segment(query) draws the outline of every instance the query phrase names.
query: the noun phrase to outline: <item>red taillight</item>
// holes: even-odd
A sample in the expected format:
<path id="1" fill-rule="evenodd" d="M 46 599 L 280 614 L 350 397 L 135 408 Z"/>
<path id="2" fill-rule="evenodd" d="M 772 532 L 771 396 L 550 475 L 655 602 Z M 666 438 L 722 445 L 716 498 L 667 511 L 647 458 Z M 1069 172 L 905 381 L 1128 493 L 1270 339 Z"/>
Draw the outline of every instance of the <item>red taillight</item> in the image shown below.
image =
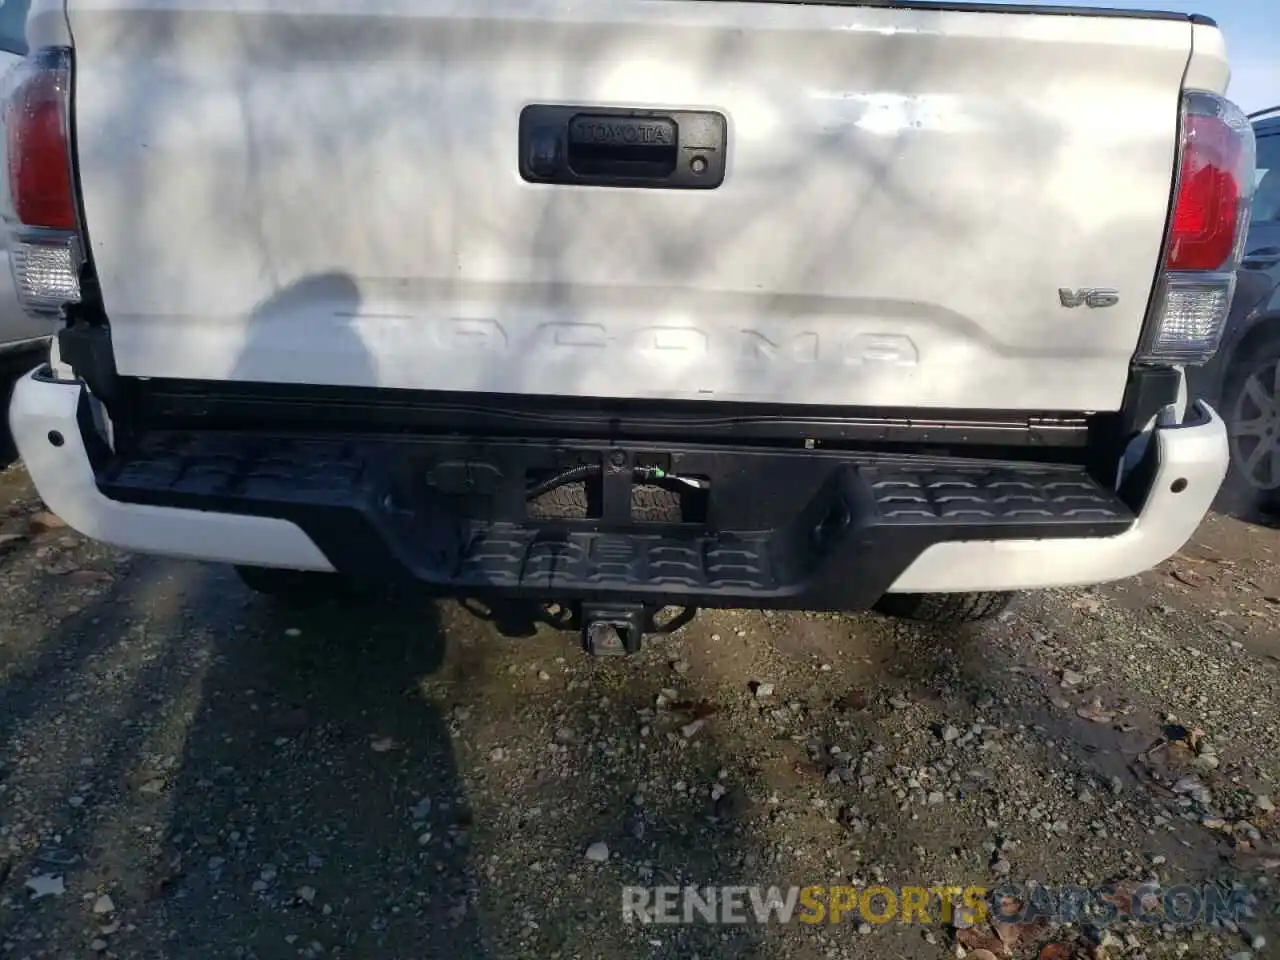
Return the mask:
<path id="1" fill-rule="evenodd" d="M 1185 119 L 1177 195 L 1170 231 L 1166 268 L 1172 270 L 1219 270 L 1231 260 L 1240 224 L 1242 185 L 1239 181 L 1243 145 L 1240 133 L 1218 116 L 1188 115 Z"/>
<path id="2" fill-rule="evenodd" d="M 1164 268 L 1160 274 L 1136 360 L 1141 363 L 1164 364 L 1204 363 L 1216 352 L 1229 314 L 1249 219 L 1249 204 L 1255 181 L 1255 137 L 1247 117 L 1235 104 L 1216 94 L 1190 90 L 1183 95 L 1176 194 L 1169 223 Z"/>
<path id="3" fill-rule="evenodd" d="M 14 211 L 23 226 L 68 231 L 77 229 L 77 215 L 71 161 L 69 118 L 70 79 L 70 53 L 65 50 L 39 51 L 21 66 L 18 81 L 9 101 L 6 114 L 7 134 L 8 179 Z"/>
<path id="4" fill-rule="evenodd" d="M 58 316 L 68 304 L 80 302 L 80 274 L 85 262 L 75 193 L 70 123 L 72 52 L 66 48 L 43 48 L 30 53 L 5 79 L 5 87 L 9 92 L 5 110 L 10 205 L 19 222 L 12 231 L 9 260 L 18 302 L 31 315 Z"/>

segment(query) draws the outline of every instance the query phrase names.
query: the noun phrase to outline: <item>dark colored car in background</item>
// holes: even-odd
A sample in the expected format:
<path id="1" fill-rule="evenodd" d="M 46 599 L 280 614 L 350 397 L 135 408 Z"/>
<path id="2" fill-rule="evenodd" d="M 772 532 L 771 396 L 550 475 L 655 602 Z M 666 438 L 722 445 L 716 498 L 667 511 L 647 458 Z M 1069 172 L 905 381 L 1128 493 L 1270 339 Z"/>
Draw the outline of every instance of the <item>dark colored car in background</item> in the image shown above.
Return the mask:
<path id="1" fill-rule="evenodd" d="M 1208 365 L 1190 371 L 1190 390 L 1209 401 L 1228 423 L 1232 464 L 1223 496 L 1232 508 L 1273 515 L 1280 514 L 1280 105 L 1251 115 L 1256 136 L 1258 181 L 1252 205 L 1252 219 L 1231 312 L 1218 353 Z"/>

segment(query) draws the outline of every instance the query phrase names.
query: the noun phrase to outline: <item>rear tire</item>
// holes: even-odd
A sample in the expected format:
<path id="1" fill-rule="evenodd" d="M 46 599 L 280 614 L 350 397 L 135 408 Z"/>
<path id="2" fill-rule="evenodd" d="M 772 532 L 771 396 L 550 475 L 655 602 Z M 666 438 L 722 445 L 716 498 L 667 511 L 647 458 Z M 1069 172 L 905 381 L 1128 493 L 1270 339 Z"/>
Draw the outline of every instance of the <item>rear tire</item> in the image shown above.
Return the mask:
<path id="1" fill-rule="evenodd" d="M 353 596 L 355 592 L 350 581 L 338 573 L 236 565 L 235 571 L 243 583 L 253 591 L 291 605 L 308 606 L 320 605 L 331 599 L 343 599 Z"/>
<path id="2" fill-rule="evenodd" d="M 1234 358 L 1224 383 L 1222 412 L 1229 434 L 1230 465 L 1224 491 L 1229 507 L 1245 513 L 1254 512 L 1271 515 L 1280 514 L 1280 334 L 1268 336 L 1248 348 L 1247 353 Z"/>
<path id="3" fill-rule="evenodd" d="M 956 624 L 988 620 L 1000 615 L 1008 606 L 1016 594 L 1004 592 L 985 592 L 979 593 L 901 594 L 885 594 L 874 608 L 884 615 L 917 621 L 941 624 Z"/>

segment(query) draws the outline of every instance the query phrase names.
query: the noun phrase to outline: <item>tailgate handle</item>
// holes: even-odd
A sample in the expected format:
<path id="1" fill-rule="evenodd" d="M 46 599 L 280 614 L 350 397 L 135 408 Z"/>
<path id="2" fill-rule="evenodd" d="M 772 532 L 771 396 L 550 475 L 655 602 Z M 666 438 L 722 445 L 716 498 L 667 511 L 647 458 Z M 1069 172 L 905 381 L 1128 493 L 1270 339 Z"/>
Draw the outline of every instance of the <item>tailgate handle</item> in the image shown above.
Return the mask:
<path id="1" fill-rule="evenodd" d="M 723 115 L 708 111 L 664 111 L 558 105 L 529 105 L 521 111 L 519 133 L 519 166 L 522 177 L 529 182 L 589 186 L 640 187 L 675 189 L 713 189 L 723 182 L 726 166 L 727 124 Z"/>
<path id="2" fill-rule="evenodd" d="M 607 115 L 579 114 L 569 122 L 567 159 L 569 167 L 580 176 L 634 177 L 648 179 L 662 179 L 670 176 L 676 167 L 678 130 L 674 121 L 664 117 L 612 117 Z"/>

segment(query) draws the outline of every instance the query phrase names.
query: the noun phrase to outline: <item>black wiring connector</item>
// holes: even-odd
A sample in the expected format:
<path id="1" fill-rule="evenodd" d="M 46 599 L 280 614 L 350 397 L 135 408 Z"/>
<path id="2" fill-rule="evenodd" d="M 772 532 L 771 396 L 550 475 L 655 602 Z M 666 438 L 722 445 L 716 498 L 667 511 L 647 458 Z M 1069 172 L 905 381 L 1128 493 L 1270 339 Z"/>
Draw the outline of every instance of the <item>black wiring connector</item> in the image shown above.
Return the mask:
<path id="1" fill-rule="evenodd" d="M 597 464 L 587 464 L 569 468 L 544 479 L 530 486 L 526 491 L 526 500 L 533 500 L 561 486 L 588 478 L 600 474 L 602 468 Z"/>

